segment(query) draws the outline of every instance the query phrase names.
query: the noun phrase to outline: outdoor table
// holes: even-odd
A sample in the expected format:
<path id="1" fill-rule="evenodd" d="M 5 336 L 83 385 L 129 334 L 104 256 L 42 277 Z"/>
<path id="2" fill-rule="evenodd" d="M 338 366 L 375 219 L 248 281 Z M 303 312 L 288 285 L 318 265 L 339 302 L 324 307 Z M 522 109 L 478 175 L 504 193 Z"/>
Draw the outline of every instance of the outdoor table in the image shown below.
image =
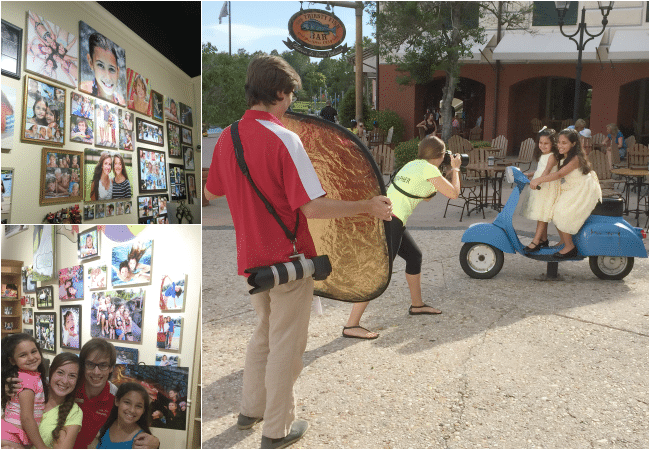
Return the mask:
<path id="1" fill-rule="evenodd" d="M 610 173 L 620 175 L 626 178 L 625 187 L 625 214 L 634 213 L 637 222 L 635 226 L 639 227 L 639 217 L 641 213 L 646 213 L 648 216 L 648 209 L 641 210 L 640 205 L 641 199 L 648 196 L 648 192 L 642 193 L 642 187 L 649 184 L 643 180 L 648 176 L 649 172 L 648 169 L 637 169 L 621 168 L 619 169 L 612 169 Z M 630 189 L 636 189 L 637 193 L 637 204 L 635 209 L 630 209 L 629 200 Z"/>
<path id="2" fill-rule="evenodd" d="M 493 165 L 488 165 L 486 161 L 485 163 L 473 164 L 468 164 L 466 167 L 468 171 L 471 170 L 478 172 L 480 181 L 484 184 L 483 192 L 485 193 L 485 197 L 481 200 L 481 204 L 472 210 L 482 210 L 489 207 L 497 211 L 501 211 L 502 207 L 501 198 L 502 183 L 505 171 L 508 165 L 496 163 Z M 492 187 L 492 198 L 490 202 L 490 196 L 488 190 L 491 183 Z"/>

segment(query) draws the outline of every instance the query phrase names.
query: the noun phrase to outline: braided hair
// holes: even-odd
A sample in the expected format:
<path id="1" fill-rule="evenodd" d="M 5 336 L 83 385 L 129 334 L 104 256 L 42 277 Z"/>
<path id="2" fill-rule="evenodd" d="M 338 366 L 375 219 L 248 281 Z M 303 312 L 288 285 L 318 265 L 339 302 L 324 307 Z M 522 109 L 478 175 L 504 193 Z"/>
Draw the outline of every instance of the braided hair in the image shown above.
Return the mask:
<path id="1" fill-rule="evenodd" d="M 58 441 L 61 431 L 65 425 L 68 416 L 75 403 L 76 391 L 81 384 L 80 367 L 79 357 L 76 354 L 68 352 L 64 352 L 56 356 L 51 363 L 49 375 L 50 379 L 51 380 L 57 369 L 68 364 L 76 364 L 79 368 L 76 387 L 64 398 L 63 403 L 59 405 L 58 415 L 56 427 L 52 432 L 52 435 L 54 442 Z"/>

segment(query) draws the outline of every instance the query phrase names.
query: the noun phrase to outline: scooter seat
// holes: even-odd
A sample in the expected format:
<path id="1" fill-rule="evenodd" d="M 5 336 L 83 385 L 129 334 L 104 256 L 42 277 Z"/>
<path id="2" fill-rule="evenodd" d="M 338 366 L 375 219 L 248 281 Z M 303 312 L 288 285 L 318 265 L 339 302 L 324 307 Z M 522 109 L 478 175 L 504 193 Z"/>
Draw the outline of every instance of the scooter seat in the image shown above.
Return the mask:
<path id="1" fill-rule="evenodd" d="M 624 209 L 624 200 L 621 198 L 603 198 L 602 204 L 599 202 L 594 209 L 591 214 L 593 215 L 597 215 L 615 217 L 622 217 Z"/>

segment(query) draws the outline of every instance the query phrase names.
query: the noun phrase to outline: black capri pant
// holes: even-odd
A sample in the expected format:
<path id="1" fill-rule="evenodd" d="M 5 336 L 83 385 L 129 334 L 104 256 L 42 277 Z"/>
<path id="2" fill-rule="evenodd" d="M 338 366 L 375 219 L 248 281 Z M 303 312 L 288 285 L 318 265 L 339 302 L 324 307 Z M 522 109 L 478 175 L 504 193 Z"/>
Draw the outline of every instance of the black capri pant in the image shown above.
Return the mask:
<path id="1" fill-rule="evenodd" d="M 391 258 L 394 260 L 397 255 L 406 260 L 406 274 L 415 275 L 421 273 L 422 257 L 422 253 L 410 234 L 405 228 L 403 222 L 398 218 L 392 215 L 392 220 L 389 222 L 391 238 Z"/>

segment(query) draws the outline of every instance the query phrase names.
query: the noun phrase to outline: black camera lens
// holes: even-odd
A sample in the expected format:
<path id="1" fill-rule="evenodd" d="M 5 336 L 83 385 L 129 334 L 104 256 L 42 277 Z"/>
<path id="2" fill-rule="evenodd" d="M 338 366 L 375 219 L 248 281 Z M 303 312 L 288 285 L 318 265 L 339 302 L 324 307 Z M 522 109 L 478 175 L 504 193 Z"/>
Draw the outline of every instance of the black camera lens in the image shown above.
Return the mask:
<path id="1" fill-rule="evenodd" d="M 443 162 L 442 162 L 441 166 L 450 166 L 451 164 L 451 159 L 452 155 L 451 151 L 447 151 L 444 156 Z M 465 154 L 460 154 L 461 160 L 461 167 L 466 167 L 469 163 L 469 155 Z"/>

